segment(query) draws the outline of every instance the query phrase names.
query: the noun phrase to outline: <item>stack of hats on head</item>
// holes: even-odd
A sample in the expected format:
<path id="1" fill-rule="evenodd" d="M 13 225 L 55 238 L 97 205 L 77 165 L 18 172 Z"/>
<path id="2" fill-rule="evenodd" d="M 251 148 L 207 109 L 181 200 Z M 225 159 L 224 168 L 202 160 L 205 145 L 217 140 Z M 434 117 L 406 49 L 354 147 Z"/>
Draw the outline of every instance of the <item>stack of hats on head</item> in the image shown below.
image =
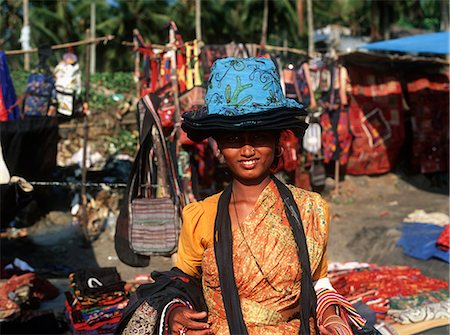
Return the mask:
<path id="1" fill-rule="evenodd" d="M 217 135 L 223 132 L 236 131 L 274 131 L 290 129 L 299 136 L 302 136 L 307 127 L 305 120 L 307 113 L 303 106 L 292 99 L 286 99 L 281 88 L 279 75 L 274 64 L 270 59 L 262 58 L 223 58 L 216 61 L 212 66 L 205 99 L 206 105 L 200 109 L 183 114 L 183 121 L 182 128 L 192 141 L 200 141 L 208 137 Z"/>
<path id="2" fill-rule="evenodd" d="M 121 280 L 120 276 L 115 268 L 99 268 L 82 270 L 69 275 L 69 280 L 71 291 L 66 293 L 66 314 L 70 322 L 72 334 L 113 334 L 122 313 L 128 302 L 128 297 L 124 288 L 125 282 Z"/>

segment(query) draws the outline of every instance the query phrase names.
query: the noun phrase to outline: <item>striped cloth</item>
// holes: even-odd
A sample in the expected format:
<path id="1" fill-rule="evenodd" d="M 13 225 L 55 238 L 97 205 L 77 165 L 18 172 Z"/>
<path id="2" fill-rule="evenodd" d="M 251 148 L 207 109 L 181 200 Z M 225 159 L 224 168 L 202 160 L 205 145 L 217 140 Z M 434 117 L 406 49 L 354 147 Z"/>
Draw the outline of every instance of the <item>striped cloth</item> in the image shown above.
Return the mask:
<path id="1" fill-rule="evenodd" d="M 317 316 L 319 325 L 322 325 L 323 317 L 324 313 L 327 308 L 334 305 L 338 307 L 338 312 L 341 317 L 348 322 L 354 325 L 357 329 L 361 329 L 365 325 L 366 321 L 365 319 L 361 317 L 354 307 L 341 295 L 335 291 L 329 289 L 323 288 L 316 291 L 317 297 Z"/>

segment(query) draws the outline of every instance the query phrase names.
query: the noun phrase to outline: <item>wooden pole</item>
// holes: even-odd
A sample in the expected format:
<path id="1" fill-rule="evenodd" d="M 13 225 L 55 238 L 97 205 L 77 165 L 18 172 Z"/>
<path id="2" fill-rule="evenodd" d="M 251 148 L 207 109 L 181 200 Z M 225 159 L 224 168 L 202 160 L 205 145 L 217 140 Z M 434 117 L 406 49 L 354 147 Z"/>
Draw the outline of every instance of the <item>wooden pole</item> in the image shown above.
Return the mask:
<path id="1" fill-rule="evenodd" d="M 95 0 L 91 2 L 90 13 L 90 28 L 91 36 L 90 34 L 91 39 L 95 39 L 96 31 L 96 4 Z M 95 45 L 91 45 L 89 46 L 90 52 L 90 74 L 94 74 L 96 70 L 96 47 Z"/>
<path id="2" fill-rule="evenodd" d="M 339 160 L 336 160 L 335 163 L 335 194 L 338 195 L 339 193 L 339 183 L 340 173 L 339 168 L 340 170 L 340 164 Z"/>
<path id="3" fill-rule="evenodd" d="M 308 39 L 308 56 L 313 58 L 314 54 L 314 30 L 313 17 L 312 0 L 306 0 L 307 2 L 307 9 Z"/>
<path id="4" fill-rule="evenodd" d="M 82 222 L 81 222 L 86 244 L 90 242 L 88 226 L 87 203 L 86 181 L 87 173 L 87 146 L 89 130 L 88 117 L 89 102 L 90 80 L 90 45 L 89 42 L 86 46 L 85 55 L 86 58 L 85 63 L 85 94 L 83 106 L 84 113 L 83 128 L 83 140 L 82 163 L 82 187 L 81 185 L 82 214 L 81 216 Z M 86 32 L 86 38 L 88 39 L 90 34 L 89 29 Z"/>
<path id="5" fill-rule="evenodd" d="M 298 33 L 299 35 L 303 34 L 304 16 L 303 0 L 297 0 L 296 4 L 297 6 L 296 10 L 297 9 L 298 27 Z"/>
<path id="6" fill-rule="evenodd" d="M 174 95 L 175 115 L 174 117 L 177 128 L 181 121 L 180 111 L 179 96 L 178 86 L 177 69 L 176 59 L 177 61 L 176 52 L 177 51 L 176 44 L 176 40 L 175 31 L 173 26 L 171 26 L 169 32 L 169 45 L 173 46 L 171 64 L 171 80 L 172 90 Z M 177 141 L 179 132 L 176 130 L 175 137 Z"/>
<path id="7" fill-rule="evenodd" d="M 101 42 L 107 42 L 115 38 L 115 36 L 113 35 L 107 35 L 105 36 L 92 39 L 87 39 L 79 41 L 55 45 L 51 46 L 52 50 L 84 45 L 89 44 L 93 44 Z M 7 55 L 14 55 L 30 53 L 36 52 L 38 51 L 37 47 L 32 49 L 26 50 L 13 50 L 5 51 L 6 56 Z"/>
<path id="8" fill-rule="evenodd" d="M 269 12 L 268 4 L 268 0 L 264 0 L 263 18 L 262 23 L 262 29 L 260 45 L 263 46 L 267 45 L 266 44 L 267 38 L 268 20 L 268 10 Z"/>
<path id="9" fill-rule="evenodd" d="M 196 3 L 196 38 L 199 44 L 200 43 L 201 45 L 202 41 L 201 20 L 201 0 L 196 0 L 195 5 Z"/>
<path id="10" fill-rule="evenodd" d="M 29 27 L 29 2 L 28 0 L 24 0 L 23 3 L 23 26 L 25 27 Z M 24 69 L 27 71 L 31 70 L 30 69 L 30 55 L 27 53 L 25 53 L 24 56 Z"/>

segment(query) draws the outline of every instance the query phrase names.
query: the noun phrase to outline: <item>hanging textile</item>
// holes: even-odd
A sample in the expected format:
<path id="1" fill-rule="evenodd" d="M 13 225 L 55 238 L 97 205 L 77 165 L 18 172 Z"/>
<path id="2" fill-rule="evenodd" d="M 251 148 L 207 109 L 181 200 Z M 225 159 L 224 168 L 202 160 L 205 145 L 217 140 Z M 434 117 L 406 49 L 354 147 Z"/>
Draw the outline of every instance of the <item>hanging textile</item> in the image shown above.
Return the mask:
<path id="1" fill-rule="evenodd" d="M 352 137 L 349 128 L 348 107 L 346 104 L 347 99 L 344 85 L 346 74 L 341 66 L 338 66 L 335 62 L 331 62 L 322 69 L 321 76 L 321 81 L 322 89 L 320 103 L 326 110 L 321 116 L 320 121 L 322 128 L 322 144 L 325 164 L 331 161 L 338 161 L 342 165 L 347 164 L 352 140 Z"/>
<path id="2" fill-rule="evenodd" d="M 51 56 L 52 51 L 50 47 L 46 46 L 38 49 L 39 61 L 28 78 L 26 91 L 23 106 L 23 113 L 27 116 L 54 116 L 56 112 L 56 99 L 55 78 L 47 63 L 48 58 Z"/>
<path id="3" fill-rule="evenodd" d="M 320 121 L 322 128 L 322 141 L 324 160 L 325 164 L 331 161 L 338 161 L 342 165 L 347 164 L 352 141 L 352 137 L 349 128 L 348 107 L 344 107 L 334 110 L 330 110 L 321 115 L 321 119 Z"/>
<path id="4" fill-rule="evenodd" d="M 401 85 L 398 79 L 385 70 L 381 72 L 370 68 L 351 65 L 348 70 L 351 81 L 353 98 L 350 102 L 349 114 L 351 131 L 354 137 L 346 172 L 350 174 L 359 175 L 365 174 L 367 175 L 385 173 L 390 171 L 394 165 L 405 138 L 403 115 L 404 111 Z"/>
<path id="5" fill-rule="evenodd" d="M 428 173 L 449 171 L 449 85 L 450 76 L 448 73 L 442 74 L 415 74 L 407 75 L 408 104 L 411 112 L 412 134 L 412 151 L 411 164 L 414 172 L 421 173 Z"/>
<path id="6" fill-rule="evenodd" d="M 15 92 L 13 83 L 10 74 L 7 62 L 7 58 L 4 51 L 0 51 L 0 121 L 15 120 L 19 119 L 19 109 L 17 103 L 17 98 Z"/>

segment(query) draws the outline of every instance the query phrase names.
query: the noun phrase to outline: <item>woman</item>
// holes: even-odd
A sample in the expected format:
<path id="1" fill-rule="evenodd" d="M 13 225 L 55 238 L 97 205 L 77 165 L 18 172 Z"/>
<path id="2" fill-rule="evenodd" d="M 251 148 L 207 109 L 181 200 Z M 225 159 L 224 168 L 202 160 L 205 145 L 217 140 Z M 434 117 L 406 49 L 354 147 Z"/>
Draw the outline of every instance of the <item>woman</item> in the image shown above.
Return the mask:
<path id="1" fill-rule="evenodd" d="M 199 141 L 211 136 L 215 139 L 234 179 L 223 192 L 187 206 L 183 209 L 183 225 L 179 242 L 177 268 L 191 277 L 201 279 L 201 288 L 208 312 L 194 309 L 190 301 L 174 298 L 162 309 L 161 326 L 170 334 L 305 334 L 318 331 L 322 334 L 352 334 L 345 315 L 355 312 L 349 305 L 349 312 L 339 307 L 346 303 L 328 294 L 333 292 L 327 277 L 326 250 L 329 214 L 326 202 L 317 194 L 283 184 L 270 174 L 283 151 L 278 142 L 282 130 L 289 129 L 302 136 L 307 126 L 304 119 L 307 114 L 302 105 L 284 96 L 281 89 L 278 74 L 272 61 L 264 58 L 250 58 L 246 59 L 226 58 L 217 60 L 212 67 L 206 98 L 206 105 L 200 110 L 184 114 L 182 127 L 193 141 Z M 360 325 L 365 323 L 354 314 Z"/>

